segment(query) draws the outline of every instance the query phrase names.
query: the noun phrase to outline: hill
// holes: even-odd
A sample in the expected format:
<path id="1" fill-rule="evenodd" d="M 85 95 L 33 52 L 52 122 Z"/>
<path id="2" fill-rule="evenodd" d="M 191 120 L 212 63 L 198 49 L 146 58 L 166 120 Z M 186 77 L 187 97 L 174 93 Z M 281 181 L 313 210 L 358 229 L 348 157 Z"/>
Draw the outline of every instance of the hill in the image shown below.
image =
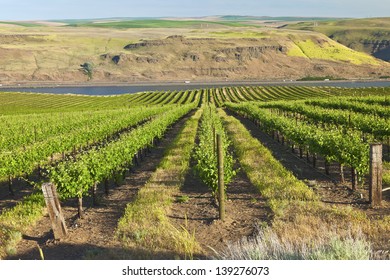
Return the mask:
<path id="1" fill-rule="evenodd" d="M 224 80 L 253 80 L 298 79 L 310 77 L 351 78 L 377 78 L 390 75 L 389 64 L 363 53 L 352 50 L 316 32 L 285 30 L 263 27 L 260 21 L 254 20 L 231 18 L 227 20 L 205 18 L 201 19 L 177 19 L 173 20 L 153 19 L 132 20 L 128 19 L 113 19 L 85 20 L 56 22 L 4 23 L 0 24 L 0 84 L 47 81 L 60 82 L 84 82 L 90 80 L 98 82 L 170 81 L 196 80 L 201 81 Z"/>
<path id="2" fill-rule="evenodd" d="M 368 53 L 378 58 L 386 61 L 390 61 L 390 18 L 369 18 L 365 19 L 353 19 L 341 20 L 319 21 L 306 21 L 287 25 L 286 28 L 293 29 L 314 31 L 322 33 L 326 35 L 330 38 L 352 49 Z"/>

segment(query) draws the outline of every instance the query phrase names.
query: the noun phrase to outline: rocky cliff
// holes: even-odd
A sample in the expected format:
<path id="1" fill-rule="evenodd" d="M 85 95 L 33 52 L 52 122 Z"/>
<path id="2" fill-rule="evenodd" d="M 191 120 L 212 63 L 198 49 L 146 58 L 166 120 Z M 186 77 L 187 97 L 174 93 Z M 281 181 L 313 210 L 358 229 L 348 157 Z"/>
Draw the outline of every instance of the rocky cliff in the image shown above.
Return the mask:
<path id="1" fill-rule="evenodd" d="M 278 40 L 267 38 L 256 39 L 252 38 L 242 39 L 230 39 L 188 38 L 181 36 L 171 36 L 164 39 L 156 40 L 145 40 L 125 45 L 121 53 L 105 53 L 100 56 L 101 60 L 99 64 L 99 69 L 116 69 L 122 71 L 132 72 L 131 76 L 140 79 L 160 79 L 164 80 L 197 79 L 207 80 L 212 79 L 296 79 L 309 76 L 328 76 L 344 78 L 367 77 L 374 75 L 383 75 L 386 70 L 377 65 L 352 65 L 345 60 L 340 61 L 321 59 L 312 59 L 308 57 L 298 57 L 290 55 L 290 49 L 293 42 L 289 40 Z M 319 49 L 327 43 L 327 39 L 321 38 L 314 40 Z"/>

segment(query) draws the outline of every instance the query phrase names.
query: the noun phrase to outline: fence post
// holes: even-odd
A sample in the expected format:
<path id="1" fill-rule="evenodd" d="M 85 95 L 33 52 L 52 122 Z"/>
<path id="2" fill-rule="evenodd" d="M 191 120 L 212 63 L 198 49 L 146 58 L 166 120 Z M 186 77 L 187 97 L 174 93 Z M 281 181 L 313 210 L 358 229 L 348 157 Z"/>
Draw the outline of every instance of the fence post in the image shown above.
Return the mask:
<path id="1" fill-rule="evenodd" d="M 217 140 L 218 160 L 218 183 L 219 203 L 219 217 L 222 222 L 225 218 L 225 204 L 224 173 L 224 164 L 223 151 L 221 135 L 217 133 Z"/>
<path id="2" fill-rule="evenodd" d="M 382 198 L 382 144 L 375 143 L 370 145 L 370 174 L 369 195 L 369 199 L 371 206 L 380 206 Z"/>
<path id="3" fill-rule="evenodd" d="M 216 130 L 214 126 L 214 124 L 212 128 L 213 132 L 213 151 L 214 155 L 217 153 L 216 148 Z"/>
<path id="4" fill-rule="evenodd" d="M 63 217 L 61 208 L 56 189 L 55 185 L 51 183 L 42 183 L 42 189 L 45 200 L 49 214 L 55 239 L 60 239 L 66 237 L 67 234 L 67 230 L 64 218 Z"/>

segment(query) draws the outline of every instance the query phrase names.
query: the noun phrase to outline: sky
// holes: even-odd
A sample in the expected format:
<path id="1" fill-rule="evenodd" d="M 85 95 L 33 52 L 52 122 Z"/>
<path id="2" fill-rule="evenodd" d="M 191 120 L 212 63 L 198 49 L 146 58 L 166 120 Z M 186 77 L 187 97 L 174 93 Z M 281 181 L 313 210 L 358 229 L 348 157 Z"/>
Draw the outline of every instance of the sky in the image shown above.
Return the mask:
<path id="1" fill-rule="evenodd" d="M 122 17 L 195 17 L 215 15 L 240 15 L 263 16 L 291 16 L 324 17 L 390 17 L 390 6 L 389 0 L 269 0 L 0 0 L 0 20 L 38 20 L 61 19 L 80 19 Z"/>

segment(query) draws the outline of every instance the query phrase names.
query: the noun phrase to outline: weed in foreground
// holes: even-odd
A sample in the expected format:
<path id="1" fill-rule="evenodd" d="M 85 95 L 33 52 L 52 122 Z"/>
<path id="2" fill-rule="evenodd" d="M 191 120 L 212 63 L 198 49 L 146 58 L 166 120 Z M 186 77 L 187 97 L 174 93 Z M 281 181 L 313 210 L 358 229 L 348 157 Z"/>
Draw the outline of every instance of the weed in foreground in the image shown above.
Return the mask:
<path id="1" fill-rule="evenodd" d="M 367 241 L 365 236 L 361 233 L 357 235 L 350 233 L 342 237 L 338 233 L 330 231 L 324 232 L 323 236 L 305 243 L 295 244 L 292 242 L 284 240 L 278 236 L 278 234 L 270 228 L 265 228 L 254 237 L 244 239 L 236 243 L 231 244 L 223 251 L 217 254 L 216 259 L 223 259 L 252 260 L 368 260 L 372 255 L 371 244 Z"/>

